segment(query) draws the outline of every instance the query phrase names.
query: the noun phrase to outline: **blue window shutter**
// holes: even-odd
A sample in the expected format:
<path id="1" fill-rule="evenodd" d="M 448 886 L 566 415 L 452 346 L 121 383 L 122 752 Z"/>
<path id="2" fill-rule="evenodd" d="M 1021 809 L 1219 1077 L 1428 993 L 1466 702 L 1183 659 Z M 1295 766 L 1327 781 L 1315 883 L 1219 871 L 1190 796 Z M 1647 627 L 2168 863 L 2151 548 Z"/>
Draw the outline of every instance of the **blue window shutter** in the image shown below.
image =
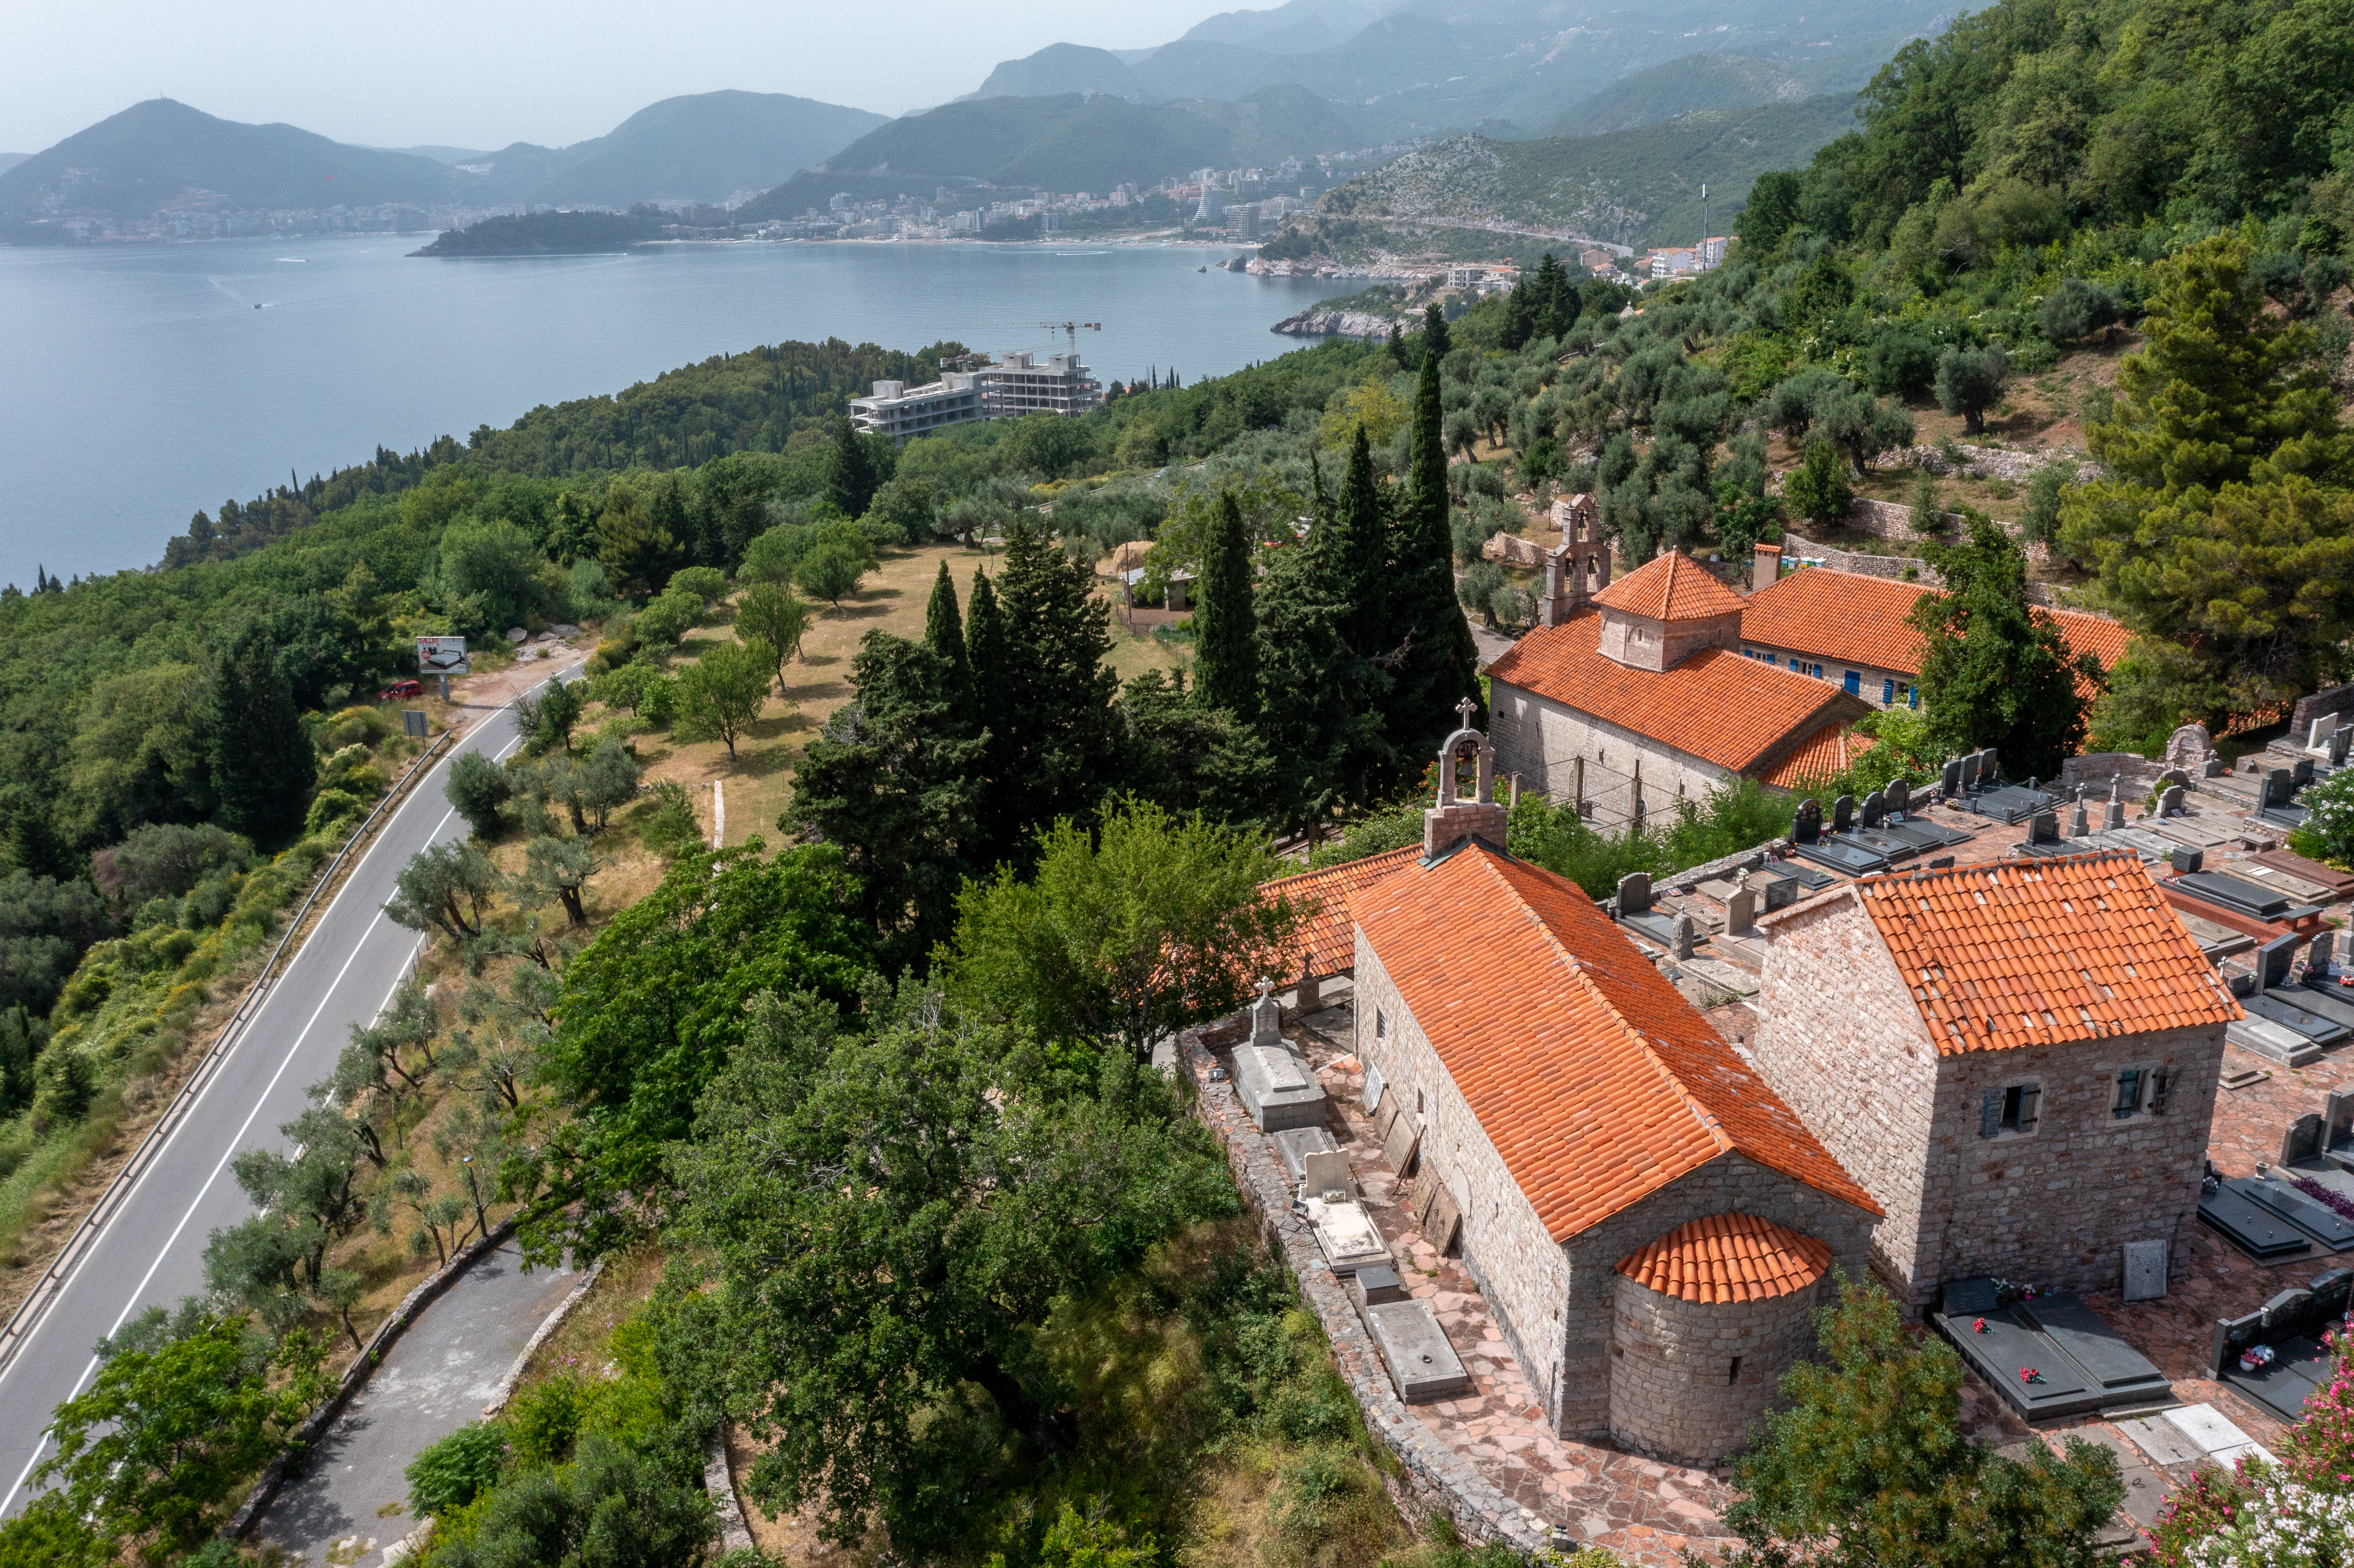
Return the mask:
<path id="1" fill-rule="evenodd" d="M 1990 1088 L 1984 1092 L 1980 1135 L 1982 1139 L 1993 1139 L 1999 1132 L 2003 1104 L 2003 1091 L 1999 1088 Z"/>
<path id="2" fill-rule="evenodd" d="M 1920 699 L 1918 685 L 1916 685 L 1910 689 L 1908 696 L 1908 707 L 1914 709 L 1918 709 Z"/>
<path id="3" fill-rule="evenodd" d="M 1893 705 L 1894 700 L 1894 683 L 1893 678 L 1884 678 L 1882 696 L 1881 700 L 1883 706 Z"/>
<path id="4" fill-rule="evenodd" d="M 1848 694 L 1861 694 L 1861 673 L 1850 669 L 1844 673 L 1843 689 Z"/>

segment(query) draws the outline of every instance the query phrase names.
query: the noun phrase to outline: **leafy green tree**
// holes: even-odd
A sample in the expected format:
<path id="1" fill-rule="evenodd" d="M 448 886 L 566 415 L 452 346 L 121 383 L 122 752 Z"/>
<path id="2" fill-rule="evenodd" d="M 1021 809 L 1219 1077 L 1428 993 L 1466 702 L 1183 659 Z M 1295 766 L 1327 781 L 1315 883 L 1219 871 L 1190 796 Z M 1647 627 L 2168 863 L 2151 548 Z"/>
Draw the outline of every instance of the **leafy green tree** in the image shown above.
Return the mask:
<path id="1" fill-rule="evenodd" d="M 1920 687 L 1933 742 L 1952 753 L 1993 745 L 2011 768 L 2040 778 L 2057 777 L 2063 759 L 2079 752 L 2087 724 L 2084 691 L 2105 686 L 2106 679 L 2090 654 L 2072 654 L 2055 620 L 2036 610 L 2027 599 L 2025 561 L 2020 546 L 2002 527 L 1980 514 L 1967 511 L 1968 542 L 1956 546 L 1924 546 L 1931 564 L 1945 578 L 1944 591 L 1923 596 L 1907 618 L 1925 641 Z"/>
<path id="2" fill-rule="evenodd" d="M 36 1495 L 18 1514 L 0 1522 L 0 1568 L 111 1568 L 117 1561 L 112 1542 L 103 1537 L 90 1520 L 77 1512 L 62 1491 L 53 1490 Z"/>
<path id="3" fill-rule="evenodd" d="M 222 825 L 262 843 L 280 842 L 300 826 L 317 768 L 317 755 L 302 727 L 289 683 L 264 627 L 249 620 L 223 638 L 211 657 L 200 732 L 207 737 L 212 784 Z"/>
<path id="4" fill-rule="evenodd" d="M 591 695 L 610 707 L 622 708 L 659 726 L 668 725 L 676 692 L 669 677 L 655 664 L 633 661 L 599 676 L 590 683 Z"/>
<path id="5" fill-rule="evenodd" d="M 58 1482 L 75 1513 L 113 1538 L 137 1540 L 159 1561 L 196 1545 L 256 1469 L 271 1457 L 328 1386 L 307 1335 L 292 1334 L 275 1352 L 236 1319 L 218 1318 L 158 1348 L 122 1349 L 104 1361 L 86 1392 L 58 1406 L 49 1430 L 58 1448 L 36 1472 L 37 1480 Z"/>
<path id="6" fill-rule="evenodd" d="M 929 480 L 911 476 L 893 479 L 879 488 L 863 519 L 893 543 L 913 546 L 928 542 L 934 535 L 938 511 L 938 491 Z"/>
<path id="7" fill-rule="evenodd" d="M 1983 432 L 1985 413 L 2000 402 L 2009 372 L 2008 361 L 1999 347 L 1973 349 L 1949 345 L 1938 357 L 1935 381 L 1935 396 L 1942 411 L 1963 416 L 1967 433 Z"/>
<path id="8" fill-rule="evenodd" d="M 684 1295 L 666 1331 L 720 1386 L 708 1391 L 771 1448 L 751 1483 L 766 1508 L 818 1509 L 829 1540 L 857 1541 L 878 1514 L 907 1550 L 931 1552 L 955 1539 L 967 1521 L 954 1499 L 996 1464 L 1008 1438 L 1048 1453 L 1069 1448 L 1074 1426 L 1036 1339 L 1050 1312 L 1135 1265 L 1157 1238 L 1235 1204 L 1220 1160 L 1160 1077 L 1108 1053 L 1087 1093 L 1052 1093 L 993 1033 L 951 1027 L 922 996 L 880 1009 L 873 1038 L 844 1038 L 832 1006 L 803 994 L 763 1001 L 729 1069 L 703 1098 L 697 1139 L 671 1156 L 681 1193 L 673 1244 L 709 1262 L 716 1288 Z M 696 1348 L 724 1342 L 733 1351 L 716 1361 Z"/>
<path id="9" fill-rule="evenodd" d="M 610 736 L 599 744 L 587 758 L 552 758 L 526 772 L 541 800 L 566 807 L 577 837 L 604 832 L 611 812 L 635 799 L 642 769 L 620 740 Z"/>
<path id="10" fill-rule="evenodd" d="M 691 595 L 707 607 L 724 597 L 726 589 L 726 575 L 717 567 L 695 565 L 683 567 L 673 573 L 665 587 L 665 591 Z"/>
<path id="11" fill-rule="evenodd" d="M 1799 220 L 1800 175 L 1794 171 L 1769 171 L 1759 175 L 1753 183 L 1746 206 L 1735 221 L 1734 233 L 1741 241 L 1744 259 L 1755 260 L 1770 252 Z"/>
<path id="12" fill-rule="evenodd" d="M 552 902 L 560 903 L 572 927 L 584 928 L 588 923 L 584 901 L 586 885 L 600 867 L 589 842 L 579 836 L 564 839 L 543 836 L 533 840 L 527 848 L 525 867 L 512 885 L 519 906 L 528 908 L 539 907 Z"/>
<path id="13" fill-rule="evenodd" d="M 1123 688 L 1118 709 L 1125 731 L 1121 771 L 1128 791 L 1176 817 L 1196 814 L 1235 827 L 1261 823 L 1275 805 L 1277 768 L 1256 727 L 1204 698 L 1198 687 L 1188 693 L 1181 672 L 1172 678 L 1154 669 L 1129 681 Z"/>
<path id="14" fill-rule="evenodd" d="M 713 644 L 678 676 L 676 734 L 683 740 L 718 738 L 726 743 L 731 762 L 737 758 L 737 742 L 748 731 L 768 698 L 769 684 L 779 662 L 773 650 L 756 639 L 748 641 Z"/>
<path id="15" fill-rule="evenodd" d="M 1194 616 L 1196 641 L 1196 677 L 1200 694 L 1211 706 L 1225 708 L 1246 722 L 1257 714 L 1258 701 L 1255 614 L 1252 602 L 1255 586 L 1250 550 L 1238 504 L 1230 492 L 1220 499 L 1218 514 L 1198 583 L 1199 600 Z"/>
<path id="16" fill-rule="evenodd" d="M 391 1161 L 387 1140 L 397 1150 L 404 1130 L 403 1108 L 422 1096 L 441 1065 L 434 1042 L 441 1022 L 439 1006 L 422 987 L 411 983 L 398 988 L 383 1014 L 371 1024 L 354 1024 L 331 1081 L 312 1089 L 314 1099 L 332 1095 L 334 1104 L 350 1108 L 350 1131 L 365 1147 L 368 1161 L 381 1171 Z"/>
<path id="17" fill-rule="evenodd" d="M 1817 441 L 1807 446 L 1800 466 L 1786 476 L 1782 492 L 1783 503 L 1798 516 L 1826 527 L 1843 524 L 1852 507 L 1853 496 L 1847 466 L 1827 442 Z"/>
<path id="18" fill-rule="evenodd" d="M 949 929 L 958 886 L 988 868 L 979 857 L 980 804 L 989 784 L 979 769 L 986 740 L 971 727 L 952 665 L 930 646 L 870 630 L 852 663 L 853 697 L 809 743 L 796 769 L 793 799 L 779 825 L 839 846 L 857 884 L 856 911 L 875 933 L 884 964 L 890 969 L 922 963 Z"/>
<path id="19" fill-rule="evenodd" d="M 785 694 L 785 667 L 799 655 L 811 619 L 810 607 L 792 593 L 790 583 L 763 582 L 747 588 L 737 599 L 736 625 L 740 637 L 765 644 L 775 657 L 772 676 L 779 696 Z"/>
<path id="20" fill-rule="evenodd" d="M 310 1298 L 335 1307 L 343 1283 L 325 1261 L 333 1244 L 356 1232 L 368 1219 L 367 1201 L 358 1187 L 361 1165 L 383 1166 L 382 1150 L 353 1120 L 333 1106 L 316 1105 L 278 1129 L 293 1152 L 285 1155 L 267 1149 L 244 1150 L 231 1161 L 234 1176 L 256 1212 L 239 1224 L 213 1231 L 204 1254 L 207 1287 L 217 1296 L 250 1308 L 275 1330 L 283 1330 L 297 1321 Z M 348 1328 L 349 1299 L 338 1308 Z"/>
<path id="21" fill-rule="evenodd" d="M 668 581 L 673 571 L 686 563 L 684 544 L 658 524 L 629 487 L 616 482 L 598 521 L 598 557 L 611 582 L 622 592 L 635 599 L 642 599 Z"/>
<path id="22" fill-rule="evenodd" d="M 2038 1443 L 2025 1463 L 1999 1457 L 1970 1440 L 1959 1426 L 1961 1359 L 1941 1341 L 1907 1335 L 1895 1305 L 1877 1285 L 1840 1278 L 1839 1305 L 1821 1313 L 1819 1337 L 1830 1364 L 1800 1362 L 1782 1382 L 1790 1407 L 1769 1416 L 1736 1467 L 1736 1486 L 1744 1494 L 1725 1517 L 1744 1545 L 1734 1560 L 1744 1568 L 1781 1568 L 1800 1563 L 1824 1568 L 1874 1568 L 1897 1562 L 1926 1568 L 2090 1568 L 2101 1559 L 2094 1539 L 2125 1497 L 2113 1455 L 2074 1437 L 2062 1457 Z"/>
<path id="23" fill-rule="evenodd" d="M 658 888 L 615 917 L 565 969 L 555 1037 L 543 1058 L 542 1075 L 568 1118 L 549 1129 L 537 1157 L 518 1157 L 516 1185 L 539 1192 L 523 1214 L 521 1232 L 528 1257 L 552 1263 L 568 1243 L 596 1255 L 642 1232 L 666 1201 L 660 1166 L 663 1147 L 692 1131 L 696 1098 L 720 1071 L 743 1033 L 746 1001 L 758 991 L 812 987 L 846 1005 L 854 999 L 869 962 L 870 941 L 853 913 L 855 895 L 838 847 L 796 847 L 769 861 L 751 849 L 680 855 Z"/>
<path id="24" fill-rule="evenodd" d="M 521 1568 L 525 1563 L 559 1568 L 681 1568 L 705 1561 L 715 1529 L 712 1500 L 702 1488 L 668 1472 L 658 1460 L 598 1433 L 582 1438 L 574 1459 L 560 1467 L 527 1468 L 488 1493 L 470 1534 L 435 1551 L 435 1568 Z"/>
<path id="25" fill-rule="evenodd" d="M 1752 560 L 1756 544 L 1776 541 L 1780 538 L 1779 505 L 1775 498 L 1749 491 L 1735 481 L 1726 478 L 1717 482 L 1713 534 L 1732 561 L 1744 566 Z"/>
<path id="26" fill-rule="evenodd" d="M 702 602 L 694 595 L 665 590 L 647 603 L 631 621 L 631 629 L 639 643 L 651 648 L 672 647 L 680 642 L 686 631 L 701 624 L 706 617 Z"/>
<path id="27" fill-rule="evenodd" d="M 461 630 L 499 631 L 521 623 L 542 609 L 545 596 L 539 576 L 544 560 L 537 543 L 522 527 L 504 519 L 466 519 L 453 523 L 441 535 L 439 560 L 442 602 Z"/>
<path id="28" fill-rule="evenodd" d="M 1283 871 L 1260 837 L 1196 818 L 1174 819 L 1158 806 L 1130 798 L 1108 806 L 1094 832 L 1065 818 L 1039 833 L 1036 873 L 1026 884 L 1008 876 L 967 886 L 958 896 L 958 927 L 951 949 L 951 991 L 977 1016 L 1018 1025 L 1039 1039 L 1125 1048 L 1142 1062 L 1163 1033 L 1231 1012 L 1248 995 L 1251 977 L 1270 971 L 1298 921 L 1296 910 L 1259 897 L 1257 886 Z"/>
<path id="29" fill-rule="evenodd" d="M 89 948 L 119 930 L 101 898 L 86 881 L 59 881 L 17 870 L 0 879 L 0 1008 L 30 1008 L 36 1015 L 47 1013 Z"/>
<path id="30" fill-rule="evenodd" d="M 514 792 L 514 782 L 508 773 L 481 750 L 467 750 L 452 762 L 445 785 L 445 794 L 451 806 L 467 823 L 473 835 L 486 842 L 495 842 L 502 830 L 501 810 Z"/>
<path id="31" fill-rule="evenodd" d="M 439 928 L 461 947 L 482 934 L 482 918 L 499 885 L 498 874 L 486 856 L 469 842 L 435 844 L 417 853 L 397 878 L 395 896 L 383 909 L 395 923 L 420 932 Z"/>
<path id="32" fill-rule="evenodd" d="M 880 483 L 867 440 L 855 431 L 846 413 L 837 417 L 828 435 L 825 497 L 846 518 L 856 518 L 867 514 Z"/>

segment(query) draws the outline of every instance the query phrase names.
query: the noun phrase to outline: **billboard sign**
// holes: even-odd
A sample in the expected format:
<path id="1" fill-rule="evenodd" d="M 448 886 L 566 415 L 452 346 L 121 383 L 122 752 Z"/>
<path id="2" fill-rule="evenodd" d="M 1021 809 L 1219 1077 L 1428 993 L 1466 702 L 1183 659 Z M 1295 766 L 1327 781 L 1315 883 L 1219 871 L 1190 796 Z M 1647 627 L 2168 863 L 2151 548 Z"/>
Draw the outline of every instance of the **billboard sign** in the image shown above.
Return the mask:
<path id="1" fill-rule="evenodd" d="M 465 638 L 457 636 L 419 636 L 417 641 L 419 674 L 425 677 L 463 675 L 470 673 Z"/>

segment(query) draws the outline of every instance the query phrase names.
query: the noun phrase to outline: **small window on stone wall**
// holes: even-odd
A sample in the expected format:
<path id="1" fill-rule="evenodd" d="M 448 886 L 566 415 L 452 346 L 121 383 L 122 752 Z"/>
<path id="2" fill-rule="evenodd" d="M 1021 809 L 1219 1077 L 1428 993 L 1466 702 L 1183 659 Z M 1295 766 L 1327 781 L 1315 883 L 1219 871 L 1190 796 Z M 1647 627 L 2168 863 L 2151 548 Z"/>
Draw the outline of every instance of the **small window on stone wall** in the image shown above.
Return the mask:
<path id="1" fill-rule="evenodd" d="M 1983 1097 L 1980 1137 L 1989 1139 L 2004 1136 L 2022 1136 L 2033 1133 L 2039 1121 L 2041 1085 L 2030 1082 L 1987 1089 Z"/>
<path id="2" fill-rule="evenodd" d="M 2115 1095 L 2112 1109 L 2113 1118 L 2123 1119 L 2134 1117 L 2142 1110 L 2147 1074 L 2144 1068 L 2127 1066 L 2118 1072 L 2115 1080 Z"/>
<path id="3" fill-rule="evenodd" d="M 2166 1115 L 2175 1075 L 2174 1068 L 2168 1066 L 2152 1070 L 2147 1107 L 2152 1115 Z"/>
<path id="4" fill-rule="evenodd" d="M 1728 1385 L 1737 1383 L 1743 1358 L 1735 1355 L 1731 1360 L 1727 1381 Z"/>
<path id="5" fill-rule="evenodd" d="M 1385 1038 L 1385 1013 L 1381 1010 L 1377 1009 L 1376 1013 L 1376 1038 Z"/>

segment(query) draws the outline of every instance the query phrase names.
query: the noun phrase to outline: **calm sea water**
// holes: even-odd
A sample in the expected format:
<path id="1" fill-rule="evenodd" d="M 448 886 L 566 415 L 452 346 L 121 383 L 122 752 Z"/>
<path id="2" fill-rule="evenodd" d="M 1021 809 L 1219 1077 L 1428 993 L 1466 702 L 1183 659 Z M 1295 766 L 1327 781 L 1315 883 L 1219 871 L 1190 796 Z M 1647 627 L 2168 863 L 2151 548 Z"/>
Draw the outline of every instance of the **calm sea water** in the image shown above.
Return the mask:
<path id="1" fill-rule="evenodd" d="M 1100 322 L 1102 331 L 1079 333 L 1081 353 L 1106 382 L 1173 366 L 1189 381 L 1274 356 L 1299 343 L 1267 331 L 1272 323 L 1337 290 L 1333 284 L 1196 270 L 1220 253 L 1184 249 L 771 244 L 672 248 L 622 257 L 448 260 L 407 258 L 419 237 L 355 237 L 72 250 L 0 249 L 0 580 L 29 585 L 37 564 L 64 577 L 148 565 L 196 509 L 366 458 L 378 443 L 405 451 L 439 435 L 507 424 L 536 404 L 613 391 L 681 364 L 780 339 L 840 337 L 911 350 L 947 337 L 991 352 L 1063 347 L 1048 321 Z"/>

